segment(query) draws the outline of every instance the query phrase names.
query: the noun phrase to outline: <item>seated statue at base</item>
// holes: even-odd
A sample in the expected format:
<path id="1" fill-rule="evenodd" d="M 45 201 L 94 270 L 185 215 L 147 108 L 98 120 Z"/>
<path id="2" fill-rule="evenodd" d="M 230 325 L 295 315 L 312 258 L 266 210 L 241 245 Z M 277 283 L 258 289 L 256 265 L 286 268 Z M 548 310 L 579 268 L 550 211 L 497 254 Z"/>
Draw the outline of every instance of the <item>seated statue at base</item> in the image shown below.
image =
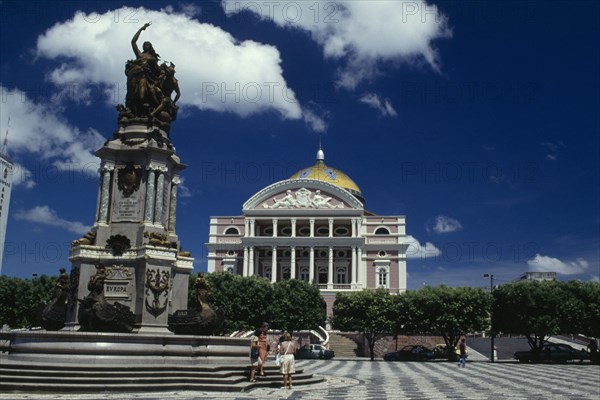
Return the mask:
<path id="1" fill-rule="evenodd" d="M 65 268 L 60 268 L 60 273 L 56 283 L 53 300 L 43 309 L 41 323 L 42 328 L 52 331 L 56 331 L 61 329 L 65 326 L 67 301 L 70 285 L 70 280 Z"/>
<path id="2" fill-rule="evenodd" d="M 210 286 L 206 280 L 203 272 L 200 272 L 194 285 L 196 296 L 196 308 L 185 310 L 179 310 L 168 317 L 169 330 L 177 334 L 198 335 L 212 335 L 219 331 L 224 321 L 224 315 L 221 309 L 211 307 L 209 303 L 211 295 L 211 291 Z"/>
<path id="3" fill-rule="evenodd" d="M 103 264 L 99 263 L 96 274 L 91 277 L 87 287 L 90 292 L 86 298 L 80 301 L 78 316 L 81 331 L 100 332 L 130 332 L 133 330 L 135 319 L 133 312 L 126 306 L 117 302 L 113 304 L 107 302 L 104 296 L 104 284 L 106 277 L 106 270 Z"/>

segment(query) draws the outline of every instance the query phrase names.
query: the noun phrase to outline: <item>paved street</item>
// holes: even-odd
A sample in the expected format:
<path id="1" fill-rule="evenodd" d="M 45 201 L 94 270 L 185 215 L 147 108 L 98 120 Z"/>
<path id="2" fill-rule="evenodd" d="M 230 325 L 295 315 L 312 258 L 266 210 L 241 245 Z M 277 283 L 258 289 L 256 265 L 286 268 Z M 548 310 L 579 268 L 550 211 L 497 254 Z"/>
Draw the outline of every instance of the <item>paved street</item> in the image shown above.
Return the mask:
<path id="1" fill-rule="evenodd" d="M 472 362 L 464 369 L 459 369 L 456 364 L 447 362 L 409 363 L 374 361 L 343 361 L 300 360 L 296 364 L 309 372 L 328 377 L 326 382 L 310 386 L 299 386 L 291 390 L 277 389 L 256 389 L 246 393 L 231 393 L 180 391 L 175 392 L 123 393 L 119 394 L 109 393 L 80 395 L 0 394 L 1 400 L 18 399 L 42 400 L 67 399 L 87 400 L 104 399 L 119 400 L 132 399 L 143 400 L 186 399 L 319 399 L 459 399 L 570 399 L 600 399 L 600 366 L 587 364 L 547 365 L 524 365 L 513 363 Z"/>

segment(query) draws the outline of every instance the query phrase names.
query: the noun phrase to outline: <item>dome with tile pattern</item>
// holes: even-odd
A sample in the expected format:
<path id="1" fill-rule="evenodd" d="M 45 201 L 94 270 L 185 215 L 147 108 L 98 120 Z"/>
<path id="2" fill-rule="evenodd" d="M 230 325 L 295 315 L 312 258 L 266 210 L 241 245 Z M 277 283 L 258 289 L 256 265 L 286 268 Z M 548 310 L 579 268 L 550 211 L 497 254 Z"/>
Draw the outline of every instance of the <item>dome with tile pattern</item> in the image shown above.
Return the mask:
<path id="1" fill-rule="evenodd" d="M 324 161 L 324 153 L 320 148 L 317 154 L 317 160 L 316 164 L 310 167 L 304 168 L 292 175 L 289 179 L 312 179 L 329 183 L 337 186 L 348 191 L 357 198 L 364 204 L 365 202 L 360 189 L 356 183 L 346 174 L 338 169 L 333 167 L 327 166 Z"/>

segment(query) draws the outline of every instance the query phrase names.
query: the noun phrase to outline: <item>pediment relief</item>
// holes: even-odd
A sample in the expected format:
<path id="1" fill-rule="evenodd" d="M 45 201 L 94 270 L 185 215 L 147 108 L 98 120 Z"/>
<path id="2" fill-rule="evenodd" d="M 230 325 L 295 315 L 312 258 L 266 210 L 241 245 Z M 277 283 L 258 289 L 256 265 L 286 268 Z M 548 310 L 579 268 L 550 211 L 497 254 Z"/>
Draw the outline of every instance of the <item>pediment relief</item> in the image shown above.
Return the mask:
<path id="1" fill-rule="evenodd" d="M 312 191 L 303 187 L 296 190 L 288 190 L 284 193 L 275 196 L 262 203 L 262 207 L 266 209 L 342 209 L 346 207 L 341 200 L 323 193 L 318 189 Z"/>
<path id="2" fill-rule="evenodd" d="M 274 183 L 262 189 L 245 202 L 243 206 L 243 210 L 265 211 L 286 209 L 299 211 L 304 210 L 337 210 L 346 212 L 353 210 L 363 210 L 363 204 L 355 197 L 347 191 L 330 183 L 309 179 L 291 179 Z"/>

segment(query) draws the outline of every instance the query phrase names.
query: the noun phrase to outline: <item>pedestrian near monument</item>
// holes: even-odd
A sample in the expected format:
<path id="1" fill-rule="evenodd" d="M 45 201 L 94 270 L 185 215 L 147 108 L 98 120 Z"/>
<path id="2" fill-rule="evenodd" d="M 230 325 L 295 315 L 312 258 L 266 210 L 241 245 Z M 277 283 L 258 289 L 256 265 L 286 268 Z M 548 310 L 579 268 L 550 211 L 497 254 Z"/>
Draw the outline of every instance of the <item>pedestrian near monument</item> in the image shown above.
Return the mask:
<path id="1" fill-rule="evenodd" d="M 269 348 L 268 341 L 268 336 L 269 324 L 264 321 L 260 328 L 256 329 L 255 335 L 258 339 L 258 345 L 259 355 L 258 364 L 259 376 L 265 376 L 264 365 L 267 360 Z"/>
<path id="2" fill-rule="evenodd" d="M 600 361 L 598 355 L 599 357 L 598 350 L 598 345 L 596 339 L 591 339 L 588 345 L 587 344 L 587 349 L 590 353 L 590 359 L 592 363 L 596 363 Z"/>
<path id="3" fill-rule="evenodd" d="M 258 367 L 259 363 L 259 345 L 258 336 L 254 335 L 251 338 L 250 357 L 251 370 L 250 375 L 250 382 L 256 382 L 256 371 Z"/>
<path id="4" fill-rule="evenodd" d="M 280 363 L 280 371 L 282 375 L 283 379 L 283 384 L 282 389 L 292 389 L 292 374 L 295 373 L 295 359 L 294 355 L 296 351 L 296 347 L 289 332 L 285 332 L 283 336 L 283 340 L 279 346 L 279 353 L 281 358 Z"/>
<path id="5" fill-rule="evenodd" d="M 465 339 L 463 338 L 462 337 L 459 347 L 460 352 L 460 356 L 458 366 L 464 368 L 466 367 L 466 361 L 467 355 Z"/>

